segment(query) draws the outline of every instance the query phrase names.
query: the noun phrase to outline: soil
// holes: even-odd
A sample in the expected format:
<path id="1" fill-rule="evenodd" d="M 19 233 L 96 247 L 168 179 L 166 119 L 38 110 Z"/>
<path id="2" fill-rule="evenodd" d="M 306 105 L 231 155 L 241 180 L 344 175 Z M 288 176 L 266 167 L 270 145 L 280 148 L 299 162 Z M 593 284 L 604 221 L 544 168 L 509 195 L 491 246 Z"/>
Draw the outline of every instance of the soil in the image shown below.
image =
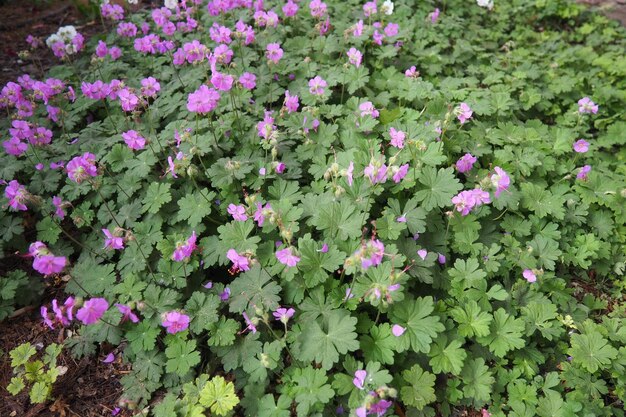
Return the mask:
<path id="1" fill-rule="evenodd" d="M 36 346 L 46 346 L 52 343 L 61 343 L 67 335 L 64 329 L 50 330 L 43 326 L 36 306 L 20 310 L 19 314 L 0 323 L 0 417 L 88 417 L 111 416 L 123 391 L 118 379 L 128 372 L 128 367 L 120 363 L 119 358 L 113 363 L 105 364 L 101 362 L 103 356 L 75 360 L 65 351 L 59 356 L 58 364 L 67 368 L 67 372 L 59 378 L 54 386 L 52 396 L 54 400 L 42 405 L 31 405 L 26 391 L 14 397 L 5 388 L 13 375 L 8 352 L 21 343 L 28 342 Z M 45 70 L 56 64 L 58 60 L 47 47 L 40 48 L 34 57 L 20 58 L 18 52 L 29 49 L 25 39 L 29 34 L 44 40 L 61 26 L 72 24 L 87 38 L 101 30 L 99 23 L 86 21 L 69 0 L 8 0 L 0 4 L 0 87 L 27 72 L 35 79 L 42 79 Z M 608 16 L 621 21 L 626 27 L 626 0 L 578 0 L 599 8 Z M 45 301 L 49 302 L 53 298 L 65 299 L 60 289 L 49 288 Z M 128 412 L 122 411 L 118 416 L 129 416 Z M 473 416 L 472 412 L 466 411 L 464 416 Z"/>

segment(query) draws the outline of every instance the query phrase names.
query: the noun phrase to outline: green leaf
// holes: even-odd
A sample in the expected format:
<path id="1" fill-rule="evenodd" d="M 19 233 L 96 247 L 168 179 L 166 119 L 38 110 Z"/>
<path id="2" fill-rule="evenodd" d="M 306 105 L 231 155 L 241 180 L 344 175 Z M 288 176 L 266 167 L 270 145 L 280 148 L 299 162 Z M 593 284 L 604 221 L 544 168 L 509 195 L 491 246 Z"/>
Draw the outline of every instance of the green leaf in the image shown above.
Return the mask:
<path id="1" fill-rule="evenodd" d="M 347 240 L 361 236 L 361 223 L 364 217 L 356 207 L 345 198 L 339 202 L 334 201 L 318 207 L 316 212 L 312 219 L 312 224 L 320 230 L 325 231 L 325 235 L 332 239 Z"/>
<path id="2" fill-rule="evenodd" d="M 203 219 L 211 213 L 212 200 L 215 198 L 215 193 L 210 192 L 205 188 L 200 191 L 195 191 L 188 193 L 178 201 L 179 208 L 177 218 L 179 220 L 187 220 L 190 226 L 194 227 L 201 223 Z"/>
<path id="3" fill-rule="evenodd" d="M 355 332 L 357 320 L 355 317 L 351 317 L 345 310 L 334 310 L 327 315 L 326 323 L 323 328 L 315 321 L 304 324 L 303 329 L 298 336 L 298 340 L 300 347 L 299 359 L 305 361 L 310 361 L 314 360 L 322 365 L 322 369 L 330 369 L 334 363 L 338 362 L 339 358 L 339 354 L 345 354 L 349 351 L 354 351 L 359 348 L 359 344 L 356 339 L 357 336 Z"/>
<path id="4" fill-rule="evenodd" d="M 474 400 L 474 404 L 483 404 L 489 401 L 492 390 L 492 386 L 495 380 L 485 363 L 484 359 L 480 358 L 476 358 L 472 360 L 467 361 L 461 373 L 461 380 L 464 382 L 463 391 L 465 398 Z"/>
<path id="5" fill-rule="evenodd" d="M 279 293 L 281 289 L 279 285 L 272 281 L 272 277 L 257 263 L 248 271 L 238 276 L 230 285 L 231 295 L 229 310 L 232 312 L 242 313 L 252 308 L 259 308 L 265 311 L 269 310 L 273 310 L 278 307 L 280 299 Z"/>
<path id="6" fill-rule="evenodd" d="M 297 373 L 292 380 L 296 384 L 295 393 L 296 391 L 295 400 L 297 404 L 296 410 L 299 416 L 304 417 L 310 415 L 309 411 L 319 405 L 328 403 L 333 397 L 335 393 L 331 387 L 327 382 L 328 379 L 325 371 L 321 369 L 314 369 L 310 366 L 303 368 L 296 369 Z"/>
<path id="7" fill-rule="evenodd" d="M 36 354 L 36 348 L 28 342 L 20 345 L 13 349 L 9 354 L 11 358 L 11 366 L 14 368 L 25 365 L 29 360 L 32 356 Z"/>
<path id="8" fill-rule="evenodd" d="M 346 254 L 338 250 L 334 244 L 329 244 L 327 253 L 323 253 L 320 251 L 322 244 L 318 243 L 311 239 L 310 234 L 306 234 L 303 238 L 298 239 L 298 249 L 300 253 L 301 260 L 298 264 L 298 269 L 303 275 L 307 288 L 312 288 L 326 281 L 329 276 L 343 264 Z"/>
<path id="9" fill-rule="evenodd" d="M 392 322 L 403 326 L 406 330 L 404 334 L 398 338 L 397 346 L 400 351 L 408 349 L 410 347 L 416 352 L 420 352 L 427 353 L 430 349 L 430 345 L 437 334 L 444 330 L 444 326 L 439 320 L 438 316 L 430 315 L 434 310 L 434 302 L 431 296 L 421 297 L 414 300 L 406 299 L 402 302 L 394 305 L 390 312 Z"/>
<path id="10" fill-rule="evenodd" d="M 259 236 L 249 236 L 251 232 L 255 229 L 255 225 L 250 219 L 244 222 L 234 221 L 221 226 L 217 230 L 219 234 L 222 257 L 223 260 L 226 261 L 225 253 L 231 248 L 235 249 L 239 254 L 248 251 L 255 252 L 261 239 Z"/>
<path id="11" fill-rule="evenodd" d="M 147 320 L 145 320 L 133 326 L 130 330 L 126 332 L 125 336 L 129 343 L 131 348 L 134 352 L 147 351 L 151 351 L 155 346 L 157 336 L 161 333 L 161 329 L 155 326 Z"/>
<path id="12" fill-rule="evenodd" d="M 439 337 L 431 347 L 429 354 L 430 360 L 429 364 L 431 365 L 433 372 L 437 374 L 442 373 L 451 373 L 454 375 L 459 375 L 463 367 L 464 361 L 467 355 L 466 350 L 462 348 L 463 342 L 457 339 L 453 340 L 448 344 L 446 346 L 447 338 L 443 337 Z"/>
<path id="13" fill-rule="evenodd" d="M 166 366 L 166 372 L 175 372 L 181 377 L 191 370 L 191 368 L 200 363 L 200 354 L 196 350 L 196 340 L 191 340 L 187 341 L 183 340 L 181 334 L 186 335 L 186 332 L 183 332 L 170 339 L 170 344 L 165 350 L 165 354 L 168 359 Z"/>
<path id="14" fill-rule="evenodd" d="M 162 205 L 171 201 L 171 196 L 170 192 L 171 184 L 162 182 L 152 182 L 148 188 L 146 195 L 142 200 L 143 204 L 143 211 L 148 212 L 154 214 L 158 213 Z"/>
<path id="15" fill-rule="evenodd" d="M 393 350 L 396 344 L 396 338 L 391 332 L 391 327 L 389 323 L 385 323 L 379 326 L 373 326 L 370 330 L 370 335 L 363 336 L 360 341 L 360 347 L 367 362 L 378 361 L 384 364 L 394 364 L 394 355 Z"/>
<path id="16" fill-rule="evenodd" d="M 31 403 L 42 403 L 46 401 L 50 393 L 52 386 L 47 384 L 42 381 L 34 383 L 30 391 L 30 395 L 29 395 Z"/>
<path id="17" fill-rule="evenodd" d="M 451 310 L 450 315 L 458 324 L 458 329 L 459 335 L 466 337 L 476 337 L 486 336 L 490 334 L 489 326 L 492 320 L 492 317 L 489 313 L 482 311 L 476 301 L 471 300 L 462 306 L 458 306 Z"/>
<path id="18" fill-rule="evenodd" d="M 555 266 L 555 262 L 562 253 L 559 249 L 559 245 L 557 241 L 538 235 L 537 235 L 529 244 L 533 251 L 532 254 L 537 257 L 538 263 L 540 267 L 544 267 L 549 270 L 554 270 Z"/>
<path id="19" fill-rule="evenodd" d="M 451 199 L 462 187 L 458 180 L 454 177 L 454 170 L 451 168 L 441 168 L 437 171 L 434 167 L 424 167 L 418 176 L 418 180 L 422 185 L 421 189 L 414 194 L 417 201 L 422 202 L 422 209 L 429 211 L 437 207 L 442 208 L 451 205 Z"/>
<path id="20" fill-rule="evenodd" d="M 415 407 L 417 410 L 421 410 L 428 404 L 436 400 L 434 387 L 435 383 L 435 375 L 425 371 L 417 364 L 402 373 L 403 380 L 410 385 L 402 387 L 400 393 L 402 401 L 407 405 Z"/>
<path id="21" fill-rule="evenodd" d="M 48 243 L 53 244 L 57 242 L 60 234 L 61 230 L 54 220 L 50 217 L 45 217 L 37 223 L 37 239 Z"/>
<path id="22" fill-rule="evenodd" d="M 83 260 L 76 264 L 71 272 L 72 279 L 67 283 L 66 290 L 69 293 L 85 297 L 90 296 L 90 297 L 106 295 L 111 293 L 115 289 L 116 276 L 114 270 L 114 264 L 109 264 L 101 265 L 96 263 L 96 259 L 92 257 L 84 257 Z"/>
<path id="23" fill-rule="evenodd" d="M 490 332 L 488 335 L 478 338 L 478 342 L 483 345 L 488 347 L 497 357 L 503 357 L 508 351 L 524 347 L 526 343 L 522 336 L 525 327 L 523 320 L 514 318 L 513 316 L 508 315 L 504 309 L 500 307 L 493 315 Z"/>
<path id="24" fill-rule="evenodd" d="M 235 393 L 233 382 L 227 382 L 222 376 L 216 376 L 206 383 L 200 392 L 199 403 L 210 409 L 212 413 L 219 416 L 223 416 L 227 414 L 239 403 L 239 399 Z"/>
<path id="25" fill-rule="evenodd" d="M 276 402 L 273 394 L 267 394 L 260 399 L 259 404 L 258 417 L 290 417 L 291 414 L 290 409 L 292 400 L 286 395 L 281 395 Z"/>
<path id="26" fill-rule="evenodd" d="M 221 316 L 218 322 L 210 326 L 209 332 L 210 336 L 208 340 L 208 346 L 229 346 L 233 344 L 235 340 L 235 335 L 239 328 L 239 324 L 234 320 L 229 318 L 229 320 Z"/>
<path id="27" fill-rule="evenodd" d="M 568 352 L 572 358 L 572 362 L 581 366 L 591 373 L 608 368 L 613 360 L 617 357 L 618 351 L 610 345 L 606 339 L 599 333 L 595 332 L 591 332 L 588 334 L 571 334 L 571 347 Z"/>
<path id="28" fill-rule="evenodd" d="M 215 294 L 207 294 L 197 291 L 192 294 L 185 306 L 185 310 L 192 319 L 190 324 L 190 328 L 194 333 L 199 334 L 204 330 L 208 330 L 218 319 L 218 315 L 217 311 L 221 302 L 219 297 Z"/>
<path id="29" fill-rule="evenodd" d="M 25 385 L 22 377 L 16 376 L 12 377 L 10 383 L 7 385 L 6 390 L 14 396 L 19 394 L 25 387 Z"/>

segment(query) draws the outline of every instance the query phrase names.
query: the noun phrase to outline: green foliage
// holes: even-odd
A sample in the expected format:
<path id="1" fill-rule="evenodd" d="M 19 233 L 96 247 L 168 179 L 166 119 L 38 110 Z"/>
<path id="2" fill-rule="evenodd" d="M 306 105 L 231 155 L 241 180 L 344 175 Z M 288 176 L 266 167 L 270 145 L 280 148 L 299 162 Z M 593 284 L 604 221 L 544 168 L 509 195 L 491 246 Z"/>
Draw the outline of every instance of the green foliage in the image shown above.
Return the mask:
<path id="1" fill-rule="evenodd" d="M 6 388 L 9 393 L 13 395 L 17 395 L 29 386 L 29 397 L 32 404 L 43 403 L 49 400 L 53 386 L 59 375 L 66 372 L 67 368 L 61 366 L 57 366 L 57 357 L 61 352 L 62 346 L 56 344 L 52 344 L 47 346 L 41 359 L 32 359 L 37 355 L 37 351 L 34 346 L 27 342 L 16 347 L 9 352 L 14 375 Z"/>

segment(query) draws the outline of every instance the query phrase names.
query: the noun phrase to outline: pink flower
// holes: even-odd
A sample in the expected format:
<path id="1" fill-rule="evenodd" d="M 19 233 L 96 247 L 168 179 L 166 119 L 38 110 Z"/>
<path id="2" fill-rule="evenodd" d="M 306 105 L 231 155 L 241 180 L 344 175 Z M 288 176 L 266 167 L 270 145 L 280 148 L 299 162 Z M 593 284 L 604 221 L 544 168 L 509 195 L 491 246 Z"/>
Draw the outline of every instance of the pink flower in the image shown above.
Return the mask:
<path id="1" fill-rule="evenodd" d="M 185 243 L 179 243 L 173 253 L 172 258 L 175 261 L 179 262 L 188 260 L 191 256 L 193 252 L 197 249 L 196 241 L 197 237 L 194 230 L 191 235 Z"/>
<path id="2" fill-rule="evenodd" d="M 231 91 L 234 79 L 231 75 L 227 74 L 217 71 L 213 71 L 211 78 L 211 83 L 217 90 L 224 91 Z"/>
<path id="3" fill-rule="evenodd" d="M 97 176 L 97 169 L 95 163 L 95 155 L 89 153 L 85 153 L 81 156 L 74 157 L 67 165 L 66 168 L 69 178 L 77 183 L 79 183 L 88 178 Z"/>
<path id="4" fill-rule="evenodd" d="M 363 117 L 367 115 L 371 116 L 373 118 L 378 118 L 379 114 L 378 110 L 374 107 L 373 103 L 369 101 L 362 103 L 359 106 L 360 113 L 360 117 Z"/>
<path id="5" fill-rule="evenodd" d="M 141 81 L 142 88 L 141 90 L 143 95 L 150 97 L 155 97 L 156 93 L 160 91 L 160 83 L 156 79 L 152 77 L 148 77 Z"/>
<path id="6" fill-rule="evenodd" d="M 111 363 L 115 360 L 115 356 L 111 351 L 102 361 L 102 362 L 107 364 Z"/>
<path id="7" fill-rule="evenodd" d="M 64 204 L 60 196 L 54 196 L 52 200 L 53 205 L 55 208 L 55 215 L 62 220 L 63 219 L 64 219 L 66 213 L 65 212 L 63 208 L 63 204 Z"/>
<path id="8" fill-rule="evenodd" d="M 472 118 L 473 112 L 469 106 L 465 103 L 463 102 L 456 108 L 457 117 L 461 124 L 465 124 L 468 120 Z"/>
<path id="9" fill-rule="evenodd" d="M 409 164 L 404 164 L 394 173 L 392 178 L 395 183 L 400 183 L 405 176 L 407 175 L 409 167 Z"/>
<path id="10" fill-rule="evenodd" d="M 358 370 L 355 372 L 355 376 L 353 379 L 353 383 L 357 388 L 361 390 L 364 389 L 365 380 L 367 376 L 367 371 L 365 370 Z"/>
<path id="11" fill-rule="evenodd" d="M 599 106 L 592 101 L 589 97 L 584 97 L 578 101 L 578 105 L 579 107 L 578 109 L 579 113 L 583 114 L 588 113 L 596 114 L 598 112 Z"/>
<path id="12" fill-rule="evenodd" d="M 229 299 L 231 292 L 230 288 L 228 287 L 226 287 L 223 292 L 219 295 L 221 300 L 223 301 L 227 301 Z"/>
<path id="13" fill-rule="evenodd" d="M 76 312 L 76 318 L 86 325 L 94 324 L 101 318 L 108 309 L 109 305 L 106 299 L 102 298 L 93 298 L 86 301 L 80 309 Z"/>
<path id="14" fill-rule="evenodd" d="M 198 90 L 188 96 L 187 105 L 187 109 L 191 112 L 195 112 L 201 114 L 205 114 L 210 112 L 216 108 L 220 99 L 220 95 L 219 92 L 203 84 Z"/>
<path id="15" fill-rule="evenodd" d="M 580 139 L 573 144 L 573 148 L 575 152 L 580 153 L 586 153 L 589 149 L 589 143 L 583 139 Z"/>
<path id="16" fill-rule="evenodd" d="M 66 266 L 67 260 L 65 257 L 59 257 L 52 255 L 43 255 L 34 258 L 33 264 L 33 268 L 44 275 L 48 275 L 60 273 Z"/>
<path id="17" fill-rule="evenodd" d="M 491 413 L 486 409 L 483 408 L 481 411 L 481 417 L 491 417 Z"/>
<path id="18" fill-rule="evenodd" d="M 427 250 L 423 249 L 421 249 L 417 251 L 418 256 L 423 260 L 425 260 L 427 256 L 428 253 Z"/>
<path id="19" fill-rule="evenodd" d="M 213 23 L 213 26 L 209 29 L 210 37 L 214 42 L 219 43 L 230 44 L 232 40 L 230 37 L 231 33 L 230 29 L 224 26 L 218 25 L 217 23 Z"/>
<path id="20" fill-rule="evenodd" d="M 392 37 L 397 35 L 399 31 L 399 25 L 395 23 L 388 23 L 384 29 L 385 35 L 389 37 Z"/>
<path id="21" fill-rule="evenodd" d="M 416 66 L 411 66 L 410 68 L 405 71 L 405 76 L 409 78 L 418 78 L 420 74 L 419 71 L 416 70 Z"/>
<path id="22" fill-rule="evenodd" d="M 362 19 L 360 19 L 357 23 L 350 28 L 350 30 L 353 36 L 358 38 L 359 37 L 363 34 L 364 23 Z"/>
<path id="23" fill-rule="evenodd" d="M 249 261 L 247 257 L 241 255 L 234 249 L 229 249 L 227 252 L 227 257 L 233 264 L 231 270 L 235 273 L 241 271 L 247 271 L 250 269 L 249 265 Z"/>
<path id="24" fill-rule="evenodd" d="M 99 40 L 97 46 L 95 50 L 96 56 L 100 58 L 104 58 L 108 53 L 108 48 L 105 42 Z"/>
<path id="25" fill-rule="evenodd" d="M 24 185 L 19 184 L 19 182 L 15 180 L 11 180 L 5 190 L 4 196 L 9 200 L 9 205 L 13 210 L 20 211 L 26 211 L 28 207 L 24 204 L 29 201 L 30 195 Z"/>
<path id="26" fill-rule="evenodd" d="M 494 169 L 496 173 L 491 175 L 490 179 L 493 186 L 496 187 L 495 195 L 496 199 L 500 195 L 502 191 L 508 190 L 510 183 L 510 179 L 507 173 L 499 167 L 497 165 Z"/>
<path id="27" fill-rule="evenodd" d="M 243 330 L 249 330 L 253 333 L 257 333 L 257 329 L 254 323 L 251 321 L 245 311 L 244 313 L 243 311 L 242 315 L 247 325 L 246 329 Z"/>
<path id="28" fill-rule="evenodd" d="M 397 222 L 402 223 L 406 223 L 407 221 L 406 214 L 404 214 L 400 216 L 396 219 Z"/>
<path id="29" fill-rule="evenodd" d="M 139 150 L 144 149 L 146 143 L 146 139 L 140 135 L 136 130 L 131 130 L 122 133 L 122 137 L 129 148 L 135 150 Z"/>
<path id="30" fill-rule="evenodd" d="M 267 45 L 266 50 L 266 57 L 275 64 L 279 62 L 283 55 L 283 51 L 278 43 L 271 43 Z"/>
<path id="31" fill-rule="evenodd" d="M 348 59 L 350 64 L 354 65 L 357 68 L 359 68 L 361 64 L 362 60 L 362 53 L 358 50 L 356 48 L 352 47 L 347 52 Z"/>
<path id="32" fill-rule="evenodd" d="M 278 308 L 273 314 L 276 320 L 283 322 L 285 324 L 288 322 L 291 317 L 295 314 L 295 310 L 292 308 Z"/>
<path id="33" fill-rule="evenodd" d="M 391 127 L 389 131 L 389 134 L 391 138 L 391 142 L 390 140 L 391 145 L 400 149 L 404 148 L 404 141 L 406 137 L 406 134 L 402 131 L 394 129 L 396 128 Z"/>
<path id="34" fill-rule="evenodd" d="M 245 206 L 241 205 L 237 205 L 230 203 L 227 209 L 228 213 L 233 216 L 234 220 L 239 221 L 246 221 L 248 217 L 247 218 Z"/>
<path id="35" fill-rule="evenodd" d="M 276 257 L 279 262 L 289 267 L 294 267 L 300 261 L 300 257 L 296 256 L 292 254 L 291 248 L 286 248 L 276 252 Z"/>
<path id="36" fill-rule="evenodd" d="M 374 266 L 378 265 L 382 262 L 384 254 L 384 244 L 380 240 L 376 239 L 372 239 L 361 246 L 361 248 L 355 252 L 354 256 L 361 259 L 361 266 L 364 270 Z"/>
<path id="37" fill-rule="evenodd" d="M 119 99 L 121 104 L 122 109 L 126 112 L 132 111 L 138 106 L 139 102 L 139 98 L 127 88 L 124 88 L 117 93 Z"/>
<path id="38" fill-rule="evenodd" d="M 439 264 L 445 264 L 446 262 L 446 256 L 440 253 L 438 255 L 438 260 Z"/>
<path id="39" fill-rule="evenodd" d="M 366 18 L 372 15 L 377 13 L 377 6 L 375 1 L 370 1 L 366 3 L 365 3 L 363 7 L 363 10 Z"/>
<path id="40" fill-rule="evenodd" d="M 122 54 L 122 50 L 119 47 L 115 46 L 111 46 L 113 47 L 109 48 L 109 54 L 112 60 L 114 61 L 120 58 Z"/>
<path id="41" fill-rule="evenodd" d="M 353 182 L 354 163 L 354 162 L 351 161 L 347 170 L 346 171 L 347 182 L 349 186 L 352 186 Z"/>
<path id="42" fill-rule="evenodd" d="M 124 240 L 122 237 L 118 237 L 111 234 L 111 232 L 107 229 L 102 229 L 102 231 L 106 237 L 104 245 L 104 248 L 113 250 L 122 249 L 124 248 Z"/>
<path id="43" fill-rule="evenodd" d="M 324 88 L 328 86 L 327 82 L 319 76 L 317 76 L 310 80 L 309 80 L 308 84 L 310 93 L 317 96 L 322 96 L 325 92 Z"/>
<path id="44" fill-rule="evenodd" d="M 371 163 L 364 169 L 364 175 L 369 178 L 372 184 L 382 183 L 387 180 L 388 167 L 384 164 L 377 168 Z"/>
<path id="45" fill-rule="evenodd" d="M 309 7 L 311 14 L 311 16 L 318 18 L 322 17 L 326 14 L 327 10 L 327 5 L 323 2 L 320 0 L 313 0 L 309 3 Z"/>
<path id="46" fill-rule="evenodd" d="M 471 190 L 466 190 L 461 192 L 452 198 L 452 202 L 455 206 L 456 210 L 461 213 L 462 217 L 468 215 L 472 209 L 486 203 L 490 203 L 489 193 L 479 188 Z"/>
<path id="47" fill-rule="evenodd" d="M 282 7 L 282 10 L 286 18 L 287 17 L 291 17 L 295 16 L 299 8 L 298 5 L 291 0 L 288 0 L 286 4 Z"/>
<path id="48" fill-rule="evenodd" d="M 50 318 L 48 314 L 48 308 L 45 306 L 41 306 L 40 309 L 40 313 L 42 317 L 44 324 L 51 329 L 54 329 L 54 324 Z"/>
<path id="49" fill-rule="evenodd" d="M 525 269 L 522 274 L 525 279 L 530 283 L 532 283 L 536 282 L 537 279 L 535 274 L 532 270 L 528 269 Z"/>
<path id="50" fill-rule="evenodd" d="M 264 223 L 266 216 L 267 216 L 271 215 L 272 211 L 272 206 L 268 203 L 267 202 L 264 208 L 261 203 L 257 203 L 257 209 L 253 215 L 254 221 L 256 221 L 259 227 L 262 227 Z"/>
<path id="51" fill-rule="evenodd" d="M 256 76 L 253 74 L 248 72 L 244 72 L 239 78 L 239 83 L 245 88 L 251 90 L 255 88 L 256 86 Z"/>
<path id="52" fill-rule="evenodd" d="M 165 327 L 168 333 L 173 334 L 186 330 L 189 326 L 190 320 L 189 316 L 181 313 L 177 311 L 171 311 L 164 314 L 163 320 L 161 324 Z"/>
<path id="53" fill-rule="evenodd" d="M 457 169 L 460 173 L 464 173 L 470 171 L 473 167 L 473 165 L 477 160 L 478 159 L 469 153 L 467 153 L 457 161 L 455 165 Z"/>
<path id="54" fill-rule="evenodd" d="M 431 23 L 436 23 L 438 19 L 440 14 L 440 10 L 438 8 L 434 8 L 436 9 L 429 15 L 431 20 Z"/>
<path id="55" fill-rule="evenodd" d="M 397 337 L 399 337 L 404 333 L 406 329 L 403 327 L 397 324 L 396 324 L 392 326 L 392 334 Z"/>
<path id="56" fill-rule="evenodd" d="M 122 304 L 116 303 L 115 306 L 117 307 L 119 311 L 122 315 L 122 322 L 125 321 L 129 320 L 133 323 L 137 323 L 139 322 L 139 318 L 133 313 L 131 308 L 129 306 Z"/>
<path id="57" fill-rule="evenodd" d="M 581 180 L 585 181 L 588 179 L 588 175 L 591 170 L 592 169 L 590 165 L 586 165 L 582 167 L 581 167 L 578 172 L 576 178 Z"/>
<path id="58" fill-rule="evenodd" d="M 299 106 L 299 99 L 297 95 L 291 96 L 289 90 L 286 90 L 285 93 L 284 105 L 287 109 L 288 113 L 296 112 L 298 110 Z"/>
<path id="59" fill-rule="evenodd" d="M 275 172 L 278 174 L 282 174 L 286 168 L 286 164 L 282 162 L 277 162 L 275 168 Z"/>

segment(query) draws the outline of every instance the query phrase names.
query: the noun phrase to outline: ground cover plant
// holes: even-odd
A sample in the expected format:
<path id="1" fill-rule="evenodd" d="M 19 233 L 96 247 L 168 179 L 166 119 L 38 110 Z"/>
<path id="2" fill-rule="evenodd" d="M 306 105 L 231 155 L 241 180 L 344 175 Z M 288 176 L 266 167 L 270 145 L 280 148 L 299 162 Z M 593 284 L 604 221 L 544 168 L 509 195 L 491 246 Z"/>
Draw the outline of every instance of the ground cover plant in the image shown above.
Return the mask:
<path id="1" fill-rule="evenodd" d="M 62 345 L 77 357 L 93 355 L 108 363 L 130 362 L 132 370 L 120 379 L 126 391 L 118 407 L 163 417 L 213 415 L 286 416 L 357 415 L 450 416 L 465 408 L 486 416 L 622 416 L 626 397 L 625 254 L 624 250 L 626 105 L 625 31 L 616 24 L 568 1 L 432 2 L 213 1 L 181 4 L 167 0 L 164 7 L 129 13 L 120 5 L 102 4 L 103 23 L 112 29 L 86 42 L 74 27 L 62 27 L 46 40 L 30 39 L 33 49 L 50 47 L 61 60 L 42 81 L 25 76 L 3 87 L 0 104 L 8 117 L 0 122 L 4 153 L 0 158 L 4 197 L 0 214 L 1 248 L 8 267 L 0 283 L 0 319 L 9 316 L 16 307 L 40 302 L 44 287 L 65 285 L 66 299 L 45 300 L 41 306 L 42 325 L 61 332 Z M 42 361 L 33 346 L 23 344 L 11 353 L 16 375 L 7 389 L 14 394 L 28 389 L 34 401 L 46 401 L 60 369 L 54 367 L 59 347 L 51 346 Z"/>

